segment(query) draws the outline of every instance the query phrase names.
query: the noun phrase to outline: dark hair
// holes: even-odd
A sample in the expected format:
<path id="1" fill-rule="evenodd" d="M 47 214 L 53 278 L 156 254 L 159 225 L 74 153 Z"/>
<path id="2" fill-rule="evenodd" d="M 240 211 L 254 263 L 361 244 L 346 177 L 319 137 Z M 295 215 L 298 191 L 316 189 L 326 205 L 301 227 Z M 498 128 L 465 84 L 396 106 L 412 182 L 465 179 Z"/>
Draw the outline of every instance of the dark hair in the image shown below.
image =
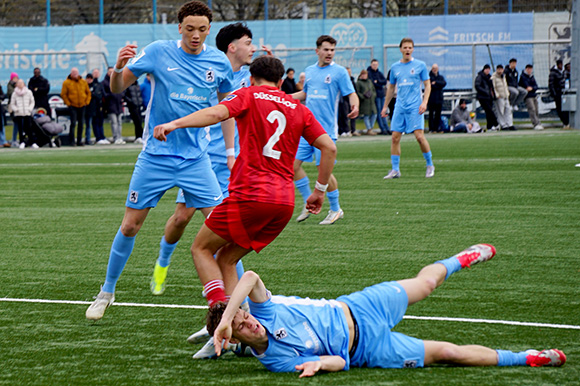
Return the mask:
<path id="1" fill-rule="evenodd" d="M 526 69 L 529 68 L 533 68 L 533 65 L 531 64 L 527 64 L 525 67 Z"/>
<path id="2" fill-rule="evenodd" d="M 206 316 L 206 326 L 209 334 L 212 338 L 214 334 L 217 327 L 221 321 L 224 312 L 228 304 L 222 302 L 218 302 L 210 307 Z"/>
<path id="3" fill-rule="evenodd" d="M 249 69 L 252 76 L 256 79 L 260 79 L 268 81 L 277 84 L 280 80 L 284 74 L 284 66 L 280 60 L 272 56 L 260 56 L 254 60 L 251 64 Z"/>
<path id="4" fill-rule="evenodd" d="M 327 42 L 333 45 L 336 45 L 337 43 L 336 38 L 335 40 L 332 36 L 326 35 L 322 35 L 317 39 L 316 43 L 316 47 L 318 48 L 325 42 Z"/>
<path id="5" fill-rule="evenodd" d="M 371 60 L 371 64 L 374 62 L 378 62 L 378 59 L 374 58 Z"/>
<path id="6" fill-rule="evenodd" d="M 286 74 L 289 74 L 291 72 L 295 72 L 295 71 L 294 69 L 290 67 L 290 69 L 289 67 L 286 71 Z"/>
<path id="7" fill-rule="evenodd" d="M 509 61 L 509 63 L 516 62 L 517 62 L 517 59 L 513 58 L 512 57 Z"/>
<path id="8" fill-rule="evenodd" d="M 220 29 L 216 37 L 216 46 L 221 52 L 227 53 L 228 48 L 229 44 L 236 40 L 240 39 L 245 36 L 247 36 L 251 39 L 253 37 L 251 31 L 245 23 L 237 23 L 229 24 Z"/>
<path id="9" fill-rule="evenodd" d="M 496 66 L 496 69 L 501 69 L 499 68 L 503 69 L 504 68 L 503 65 L 499 64 Z"/>
<path id="10" fill-rule="evenodd" d="M 414 43 L 413 39 L 409 37 L 407 37 L 403 38 L 400 42 L 399 47 L 401 48 L 404 43 L 411 43 L 413 46 L 414 48 Z"/>
<path id="11" fill-rule="evenodd" d="M 182 23 L 184 19 L 188 16 L 206 16 L 211 24 L 212 20 L 212 12 L 210 8 L 205 4 L 199 1 L 191 1 L 182 5 L 178 12 L 178 19 L 179 23 Z"/>
<path id="12" fill-rule="evenodd" d="M 556 65 L 563 64 L 563 61 L 561 59 L 557 59 L 559 60 L 556 60 Z"/>
<path id="13" fill-rule="evenodd" d="M 489 64 L 485 64 L 483 67 L 483 70 L 487 69 L 491 69 L 490 65 Z"/>
<path id="14" fill-rule="evenodd" d="M 87 79 L 94 79 L 93 75 L 91 73 L 87 73 L 86 78 Z"/>
<path id="15" fill-rule="evenodd" d="M 462 98 L 462 99 L 459 100 L 459 105 L 460 105 L 465 103 L 466 105 L 467 101 L 467 100 Z"/>

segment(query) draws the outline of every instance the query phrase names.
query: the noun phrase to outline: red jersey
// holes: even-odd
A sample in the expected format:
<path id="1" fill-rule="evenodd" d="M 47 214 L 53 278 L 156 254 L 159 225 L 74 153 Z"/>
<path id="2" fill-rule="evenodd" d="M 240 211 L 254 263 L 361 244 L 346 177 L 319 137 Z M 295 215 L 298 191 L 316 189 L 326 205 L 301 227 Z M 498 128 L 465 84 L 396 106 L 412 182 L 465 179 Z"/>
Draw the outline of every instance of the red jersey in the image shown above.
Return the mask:
<path id="1" fill-rule="evenodd" d="M 239 89 L 220 102 L 229 109 L 230 117 L 236 117 L 239 137 L 240 151 L 231 173 L 229 188 L 230 196 L 243 200 L 290 205 L 294 206 L 293 164 L 301 135 L 311 144 L 320 136 L 327 133 L 307 108 L 277 88 L 263 85 Z"/>

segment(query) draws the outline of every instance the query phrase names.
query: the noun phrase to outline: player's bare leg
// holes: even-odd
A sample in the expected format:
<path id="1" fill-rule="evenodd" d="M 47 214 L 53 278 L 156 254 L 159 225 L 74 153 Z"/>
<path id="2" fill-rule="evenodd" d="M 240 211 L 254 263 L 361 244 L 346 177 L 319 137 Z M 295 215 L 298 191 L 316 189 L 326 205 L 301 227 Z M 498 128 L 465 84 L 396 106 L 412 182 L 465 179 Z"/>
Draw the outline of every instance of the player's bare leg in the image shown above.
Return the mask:
<path id="1" fill-rule="evenodd" d="M 391 144 L 391 163 L 392 167 L 390 172 L 383 179 L 391 179 L 400 178 L 401 174 L 399 168 L 399 162 L 401 153 L 400 140 L 401 142 L 402 133 L 396 131 L 392 131 Z"/>
<path id="2" fill-rule="evenodd" d="M 238 282 L 239 277 L 236 269 L 236 265 L 241 258 L 253 250 L 244 248 L 234 243 L 230 242 L 220 248 L 217 253 L 216 260 L 221 271 L 224 283 L 226 295 L 231 295 Z"/>
<path id="3" fill-rule="evenodd" d="M 435 363 L 443 363 L 460 365 L 465 366 L 496 366 L 498 363 L 498 355 L 497 351 L 480 345 L 464 345 L 460 346 L 449 342 L 433 341 L 424 341 L 425 351 L 425 355 L 424 364 L 427 365 Z"/>

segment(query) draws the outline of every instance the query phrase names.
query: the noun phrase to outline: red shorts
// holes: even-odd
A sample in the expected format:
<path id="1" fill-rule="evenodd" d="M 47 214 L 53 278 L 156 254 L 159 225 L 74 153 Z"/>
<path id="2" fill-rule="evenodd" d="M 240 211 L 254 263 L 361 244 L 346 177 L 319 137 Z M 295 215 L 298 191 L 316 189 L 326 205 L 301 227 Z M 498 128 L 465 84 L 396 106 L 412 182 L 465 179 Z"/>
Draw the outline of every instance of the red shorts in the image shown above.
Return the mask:
<path id="1" fill-rule="evenodd" d="M 222 238 L 228 241 L 233 242 L 242 247 L 248 249 L 252 249 L 259 252 L 276 238 L 280 234 L 291 218 L 293 213 L 293 206 L 287 205 L 265 203 L 253 201 L 240 201 L 230 196 L 214 209 L 206 220 L 205 225 Z"/>

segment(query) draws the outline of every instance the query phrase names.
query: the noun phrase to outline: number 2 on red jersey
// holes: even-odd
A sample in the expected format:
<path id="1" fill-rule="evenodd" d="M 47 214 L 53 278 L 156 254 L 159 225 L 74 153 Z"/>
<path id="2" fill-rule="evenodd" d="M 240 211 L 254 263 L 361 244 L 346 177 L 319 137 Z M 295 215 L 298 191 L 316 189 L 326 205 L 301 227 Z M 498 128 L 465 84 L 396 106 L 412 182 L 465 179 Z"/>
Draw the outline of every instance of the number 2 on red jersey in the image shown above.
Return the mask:
<path id="1" fill-rule="evenodd" d="M 263 148 L 263 156 L 270 157 L 276 159 L 280 159 L 281 152 L 273 149 L 273 148 L 279 140 L 284 131 L 286 127 L 287 122 L 286 118 L 284 114 L 277 110 L 272 110 L 267 117 L 267 120 L 271 123 L 277 121 L 278 125 L 275 132 L 269 139 L 265 146 Z"/>

